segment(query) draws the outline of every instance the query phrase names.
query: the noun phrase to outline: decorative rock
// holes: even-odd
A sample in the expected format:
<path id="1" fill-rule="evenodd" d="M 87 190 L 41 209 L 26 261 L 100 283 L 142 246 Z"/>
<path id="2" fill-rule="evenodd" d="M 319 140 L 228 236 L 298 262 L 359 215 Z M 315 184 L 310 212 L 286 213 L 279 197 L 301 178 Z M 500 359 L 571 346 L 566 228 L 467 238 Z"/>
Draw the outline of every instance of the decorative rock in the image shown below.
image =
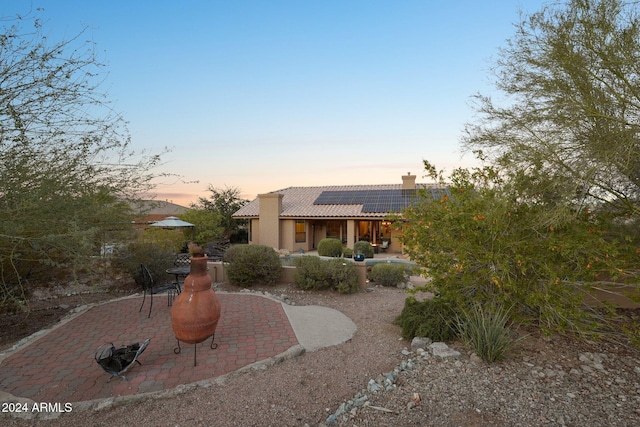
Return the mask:
<path id="1" fill-rule="evenodd" d="M 428 349 L 433 356 L 443 359 L 458 359 L 461 355 L 461 353 L 455 350 L 448 347 L 445 343 L 441 342 L 437 342 L 429 345 Z"/>
<path id="2" fill-rule="evenodd" d="M 355 398 L 353 402 L 353 406 L 356 407 L 362 407 L 368 401 L 368 397 L 367 395 L 363 395 L 363 396 Z"/>
<path id="3" fill-rule="evenodd" d="M 395 375 L 393 371 L 392 371 L 385 374 L 386 379 L 391 383 L 394 383 L 395 381 Z"/>
<path id="4" fill-rule="evenodd" d="M 372 393 L 375 393 L 381 390 L 382 389 L 381 386 L 376 383 L 375 380 L 371 379 L 368 384 L 367 386 L 367 390 Z"/>
<path id="5" fill-rule="evenodd" d="M 483 362 L 482 358 L 481 358 L 477 355 L 474 353 L 472 353 L 470 357 L 470 361 L 475 364 L 482 364 Z"/>
<path id="6" fill-rule="evenodd" d="M 429 338 L 425 337 L 414 337 L 411 343 L 411 350 L 415 352 L 419 349 L 427 349 L 427 348 L 432 342 L 433 341 Z"/>
<path id="7" fill-rule="evenodd" d="M 414 368 L 414 364 L 412 360 L 410 359 L 406 361 L 402 361 L 399 366 L 400 371 L 411 370 Z"/>

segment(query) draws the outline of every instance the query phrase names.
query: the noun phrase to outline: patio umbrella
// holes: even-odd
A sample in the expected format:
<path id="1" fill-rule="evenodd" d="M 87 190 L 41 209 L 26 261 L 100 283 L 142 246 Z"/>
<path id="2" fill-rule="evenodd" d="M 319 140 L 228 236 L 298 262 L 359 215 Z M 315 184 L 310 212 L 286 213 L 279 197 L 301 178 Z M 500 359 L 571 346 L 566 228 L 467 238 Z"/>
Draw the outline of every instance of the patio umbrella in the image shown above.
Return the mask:
<path id="1" fill-rule="evenodd" d="M 160 227 L 168 228 L 175 227 L 194 227 L 194 224 L 189 223 L 178 218 L 173 216 L 171 216 L 164 219 L 165 220 L 157 221 L 149 226 Z"/>

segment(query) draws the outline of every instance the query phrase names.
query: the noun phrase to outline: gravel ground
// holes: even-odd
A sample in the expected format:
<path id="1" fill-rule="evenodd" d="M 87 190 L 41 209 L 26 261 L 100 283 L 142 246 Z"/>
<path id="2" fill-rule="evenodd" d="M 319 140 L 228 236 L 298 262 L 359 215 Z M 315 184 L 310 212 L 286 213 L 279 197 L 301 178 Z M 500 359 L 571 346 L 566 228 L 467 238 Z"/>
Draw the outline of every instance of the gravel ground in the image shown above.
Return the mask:
<path id="1" fill-rule="evenodd" d="M 303 355 L 266 368 L 229 375 L 219 386 L 200 388 L 166 398 L 146 400 L 98 411 L 72 411 L 52 420 L 19 420 L 0 414 L 2 425 L 95 426 L 131 425 L 150 426 L 325 426 L 329 416 L 367 387 L 369 381 L 410 361 L 413 368 L 400 372 L 391 391 L 367 393 L 367 403 L 337 417 L 338 426 L 530 426 L 553 425 L 582 426 L 640 426 L 640 351 L 602 344 L 583 344 L 559 337 L 547 339 L 530 335 L 507 361 L 489 365 L 477 360 L 456 342 L 450 345 L 462 353 L 458 360 L 444 360 L 410 351 L 410 343 L 400 338 L 400 329 L 391 323 L 403 308 L 405 294 L 401 289 L 376 287 L 371 291 L 348 295 L 326 292 L 303 292 L 287 286 L 265 289 L 273 295 L 285 294 L 297 305 L 321 305 L 337 309 L 352 319 L 358 328 L 353 339 L 343 344 Z"/>

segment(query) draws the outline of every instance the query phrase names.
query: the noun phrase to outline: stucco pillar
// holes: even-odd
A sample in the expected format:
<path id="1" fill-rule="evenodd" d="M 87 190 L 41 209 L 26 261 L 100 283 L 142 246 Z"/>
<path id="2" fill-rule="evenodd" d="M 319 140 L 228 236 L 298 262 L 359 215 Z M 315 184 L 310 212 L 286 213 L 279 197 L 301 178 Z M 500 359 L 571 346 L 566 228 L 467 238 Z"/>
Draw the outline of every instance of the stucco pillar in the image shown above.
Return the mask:
<path id="1" fill-rule="evenodd" d="M 279 216 L 282 209 L 282 201 L 283 195 L 278 193 L 258 194 L 259 202 L 259 240 L 257 243 L 275 248 L 276 249 L 280 249 L 280 221 Z"/>
<path id="2" fill-rule="evenodd" d="M 347 220 L 347 248 L 353 249 L 354 248 L 355 238 L 355 221 L 351 219 Z"/>

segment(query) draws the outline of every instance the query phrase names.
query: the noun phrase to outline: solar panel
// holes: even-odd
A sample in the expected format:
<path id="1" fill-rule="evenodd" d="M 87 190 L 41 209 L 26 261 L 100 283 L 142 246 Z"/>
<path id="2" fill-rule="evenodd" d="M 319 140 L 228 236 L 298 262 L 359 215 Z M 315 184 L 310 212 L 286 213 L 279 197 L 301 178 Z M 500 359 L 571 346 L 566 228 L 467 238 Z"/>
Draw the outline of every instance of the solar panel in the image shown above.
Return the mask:
<path id="1" fill-rule="evenodd" d="M 399 212 L 408 207 L 418 194 L 417 190 L 385 189 L 378 190 L 351 190 L 325 191 L 320 194 L 314 202 L 315 205 L 363 205 L 362 213 L 376 213 Z M 431 194 L 434 199 L 438 199 L 444 194 L 448 194 L 448 189 L 431 189 Z"/>

